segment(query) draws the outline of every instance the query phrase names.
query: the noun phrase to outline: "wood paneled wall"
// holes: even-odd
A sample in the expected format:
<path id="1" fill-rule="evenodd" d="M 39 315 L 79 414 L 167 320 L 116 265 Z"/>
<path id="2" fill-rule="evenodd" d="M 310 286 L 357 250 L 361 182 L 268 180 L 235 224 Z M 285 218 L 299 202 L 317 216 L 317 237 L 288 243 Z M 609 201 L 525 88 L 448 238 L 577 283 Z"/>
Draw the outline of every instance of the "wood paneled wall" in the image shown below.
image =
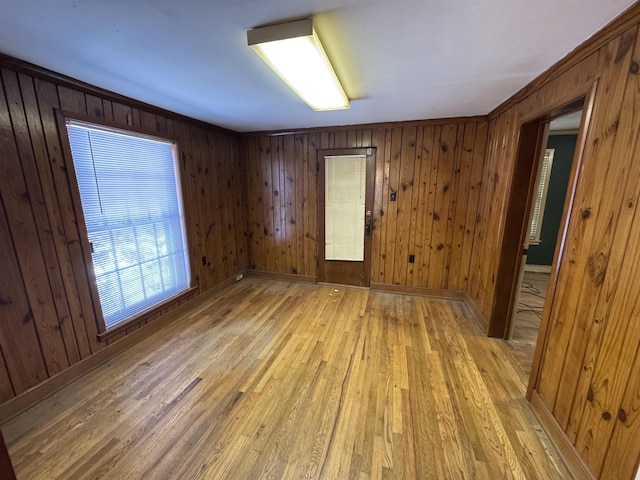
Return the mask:
<path id="1" fill-rule="evenodd" d="M 246 268 L 246 253 L 241 192 L 241 175 L 237 136 L 232 133 L 181 120 L 178 116 L 152 108 L 146 109 L 138 103 L 94 89 L 15 67 L 13 62 L 3 58 L 0 62 L 0 295 L 0 403 L 9 399 L 61 372 L 105 347 L 96 337 L 99 328 L 90 293 L 88 268 L 84 261 L 81 238 L 86 233 L 81 231 L 72 199 L 72 186 L 75 179 L 69 177 L 62 139 L 66 132 L 58 132 L 55 108 L 125 126 L 130 125 L 161 136 L 166 135 L 178 140 L 182 186 L 193 283 L 200 287 L 191 296 L 204 292 Z M 111 338 L 109 343 L 125 336 L 164 312 L 159 312 Z M 201 260 L 204 255 L 208 259 L 204 266 Z"/>
<path id="2" fill-rule="evenodd" d="M 476 220 L 487 134 L 487 122 L 483 119 L 467 119 L 404 123 L 348 129 L 344 128 L 278 135 L 262 134 L 247 134 L 241 139 L 241 149 L 246 160 L 246 175 L 249 252 L 249 266 L 256 270 L 316 277 L 317 243 L 317 149 L 375 147 L 377 152 L 374 208 L 375 228 L 373 237 L 371 281 L 375 283 L 462 291 L 466 291 Z M 397 202 L 390 201 L 390 192 L 397 192 Z M 415 264 L 408 263 L 409 254 L 415 255 Z"/>
<path id="3" fill-rule="evenodd" d="M 70 183 L 54 112 L 58 108 L 179 138 L 180 162 L 192 272 L 201 294 L 246 267 L 269 272 L 316 277 L 317 231 L 317 149 L 368 147 L 377 148 L 374 240 L 371 281 L 379 284 L 466 291 L 485 318 L 490 318 L 497 300 L 495 286 L 520 125 L 584 95 L 595 85 L 594 103 L 564 244 L 556 265 L 558 280 L 552 307 L 545 318 L 549 328 L 534 392 L 552 417 L 553 424 L 595 477 L 623 479 L 634 475 L 640 456 L 640 284 L 635 277 L 640 265 L 640 61 L 640 3 L 493 112 L 488 120 L 479 118 L 326 129 L 287 134 L 251 134 L 241 136 L 196 124 L 91 88 L 78 88 L 55 77 L 44 77 L 0 63 L 0 171 L 0 402 L 11 398 L 102 349 L 92 302 Z M 397 202 L 390 202 L 390 192 L 397 192 Z M 408 254 L 415 254 L 415 264 L 408 263 Z"/>
<path id="4" fill-rule="evenodd" d="M 556 261 L 557 285 L 552 305 L 543 322 L 549 329 L 534 393 L 553 417 L 550 428 L 564 431 L 566 444 L 584 462 L 590 474 L 597 478 L 630 479 L 635 474 L 640 454 L 640 284 L 636 275 L 640 267 L 640 125 L 640 5 L 636 4 L 630 11 L 490 115 L 489 138 L 477 227 L 468 292 L 488 319 L 495 304 L 495 277 L 502 238 L 509 185 L 514 166 L 520 123 L 544 114 L 585 94 L 595 85 L 595 95 L 572 207 L 569 212 L 565 241 Z"/>

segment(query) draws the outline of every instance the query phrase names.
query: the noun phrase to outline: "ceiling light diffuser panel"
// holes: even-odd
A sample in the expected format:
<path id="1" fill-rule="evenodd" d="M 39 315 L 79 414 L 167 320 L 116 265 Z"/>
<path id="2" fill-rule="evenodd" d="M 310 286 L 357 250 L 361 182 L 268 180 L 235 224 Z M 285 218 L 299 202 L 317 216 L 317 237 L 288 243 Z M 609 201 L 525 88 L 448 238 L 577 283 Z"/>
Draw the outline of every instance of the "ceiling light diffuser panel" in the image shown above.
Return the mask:
<path id="1" fill-rule="evenodd" d="M 350 103 L 342 87 L 313 27 L 312 19 L 297 21 L 263 27 L 255 28 L 247 32 L 248 43 L 260 56 L 282 79 L 293 90 L 314 110 L 329 110 L 346 109 L 350 108 Z"/>

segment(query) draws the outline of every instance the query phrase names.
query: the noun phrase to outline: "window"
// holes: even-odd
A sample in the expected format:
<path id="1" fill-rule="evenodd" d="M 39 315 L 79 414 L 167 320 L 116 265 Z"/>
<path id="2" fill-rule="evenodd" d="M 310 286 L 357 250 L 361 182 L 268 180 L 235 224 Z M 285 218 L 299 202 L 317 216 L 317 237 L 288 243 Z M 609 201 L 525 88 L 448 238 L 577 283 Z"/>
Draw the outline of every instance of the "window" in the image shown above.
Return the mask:
<path id="1" fill-rule="evenodd" d="M 546 149 L 540 170 L 539 176 L 539 180 L 537 184 L 537 189 L 535 193 L 529 242 L 531 244 L 539 244 L 542 227 L 543 217 L 551 172 L 554 154 L 554 149 Z"/>
<path id="2" fill-rule="evenodd" d="M 175 150 L 175 145 L 170 141 L 68 119 L 67 128 L 90 245 L 99 298 L 107 330 L 189 288 L 190 274 Z"/>
<path id="3" fill-rule="evenodd" d="M 346 155 L 344 156 L 325 156 L 325 260 L 358 261 L 364 261 L 364 244 L 366 177 L 367 155 Z"/>

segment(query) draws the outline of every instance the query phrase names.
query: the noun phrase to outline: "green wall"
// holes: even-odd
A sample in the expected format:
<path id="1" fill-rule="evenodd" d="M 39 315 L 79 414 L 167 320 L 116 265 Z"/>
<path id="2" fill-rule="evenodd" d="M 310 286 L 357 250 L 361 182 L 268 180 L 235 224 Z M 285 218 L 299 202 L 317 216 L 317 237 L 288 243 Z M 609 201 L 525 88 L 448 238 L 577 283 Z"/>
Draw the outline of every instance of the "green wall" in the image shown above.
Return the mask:
<path id="1" fill-rule="evenodd" d="M 572 161 L 578 135 L 550 135 L 546 147 L 555 149 L 547 198 L 544 213 L 540 241 L 540 245 L 529 245 L 527 264 L 540 265 L 551 265 L 552 263 L 559 228 L 569 179 Z"/>

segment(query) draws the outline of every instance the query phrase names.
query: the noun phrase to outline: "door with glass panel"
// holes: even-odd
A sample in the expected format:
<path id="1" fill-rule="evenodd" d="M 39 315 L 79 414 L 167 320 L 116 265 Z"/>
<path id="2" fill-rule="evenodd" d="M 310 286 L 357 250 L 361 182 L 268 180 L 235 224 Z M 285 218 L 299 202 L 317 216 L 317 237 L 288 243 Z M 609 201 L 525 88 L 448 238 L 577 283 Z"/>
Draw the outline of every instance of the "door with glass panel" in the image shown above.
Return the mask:
<path id="1" fill-rule="evenodd" d="M 355 148 L 340 150 L 319 150 L 318 155 L 318 223 L 319 227 L 318 274 L 318 281 L 361 286 L 370 286 L 371 249 L 374 226 L 373 211 L 373 200 L 375 169 L 375 148 Z"/>

